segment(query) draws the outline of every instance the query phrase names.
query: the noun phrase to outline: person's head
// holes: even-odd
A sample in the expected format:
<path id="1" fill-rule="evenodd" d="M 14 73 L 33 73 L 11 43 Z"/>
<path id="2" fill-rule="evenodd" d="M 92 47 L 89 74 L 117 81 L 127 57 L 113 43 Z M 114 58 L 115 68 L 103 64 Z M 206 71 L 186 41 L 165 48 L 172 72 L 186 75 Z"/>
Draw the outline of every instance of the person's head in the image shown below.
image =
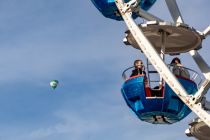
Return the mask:
<path id="1" fill-rule="evenodd" d="M 143 64 L 142 60 L 138 60 L 140 59 L 134 61 L 134 66 L 136 69 L 139 68 L 143 68 Z"/>
<path id="2" fill-rule="evenodd" d="M 181 60 L 177 57 L 175 57 L 171 62 L 171 64 L 176 64 L 174 65 L 181 64 Z"/>

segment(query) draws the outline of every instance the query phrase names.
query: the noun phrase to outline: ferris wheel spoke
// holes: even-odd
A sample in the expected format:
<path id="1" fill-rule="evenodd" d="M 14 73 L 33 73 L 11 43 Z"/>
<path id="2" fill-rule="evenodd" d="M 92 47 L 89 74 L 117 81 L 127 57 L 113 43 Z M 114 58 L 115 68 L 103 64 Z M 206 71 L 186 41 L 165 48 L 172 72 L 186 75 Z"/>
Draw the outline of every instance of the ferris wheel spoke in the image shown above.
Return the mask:
<path id="1" fill-rule="evenodd" d="M 210 36 L 210 26 L 208 26 L 203 32 L 203 33 L 206 38 L 209 34 Z"/>
<path id="2" fill-rule="evenodd" d="M 194 102 L 200 101 L 205 94 L 206 94 L 210 87 L 210 68 L 203 58 L 202 57 L 198 52 L 199 51 L 193 50 L 192 50 L 189 52 L 192 57 L 196 63 L 203 74 L 205 78 L 204 82 L 201 85 L 199 89 L 195 95 L 194 96 L 194 100 L 195 98 Z"/>
<path id="3" fill-rule="evenodd" d="M 181 13 L 178 7 L 176 0 L 165 0 L 168 8 L 173 19 L 175 23 L 184 23 L 184 21 L 182 17 Z"/>

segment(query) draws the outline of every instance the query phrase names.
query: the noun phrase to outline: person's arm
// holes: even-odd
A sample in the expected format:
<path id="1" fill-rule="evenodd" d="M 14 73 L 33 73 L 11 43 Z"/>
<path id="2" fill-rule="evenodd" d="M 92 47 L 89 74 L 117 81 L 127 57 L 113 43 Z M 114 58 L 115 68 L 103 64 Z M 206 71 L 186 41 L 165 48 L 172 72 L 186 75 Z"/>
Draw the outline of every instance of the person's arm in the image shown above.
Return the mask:
<path id="1" fill-rule="evenodd" d="M 181 64 L 177 64 L 177 66 L 182 67 L 184 66 Z"/>
<path id="2" fill-rule="evenodd" d="M 135 70 L 132 70 L 132 75 L 131 73 L 130 77 L 137 75 L 135 73 Z"/>

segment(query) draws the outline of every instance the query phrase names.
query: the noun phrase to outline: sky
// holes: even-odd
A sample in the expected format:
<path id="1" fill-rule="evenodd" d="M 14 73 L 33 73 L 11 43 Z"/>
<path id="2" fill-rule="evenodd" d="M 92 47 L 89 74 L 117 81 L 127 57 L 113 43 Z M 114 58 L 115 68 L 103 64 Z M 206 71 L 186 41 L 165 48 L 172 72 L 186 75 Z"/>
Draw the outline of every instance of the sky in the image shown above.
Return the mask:
<path id="1" fill-rule="evenodd" d="M 5 140 L 96 140 L 114 140 L 118 139 L 123 140 L 165 140 L 192 139 L 185 136 L 184 131 L 188 126 L 188 122 L 196 116 L 193 113 L 180 122 L 172 125 L 155 125 L 142 122 L 130 111 L 122 97 L 120 91 L 123 82 L 121 75 L 124 70 L 132 65 L 135 59 L 141 59 L 146 60 L 143 54 L 133 48 L 123 44 L 124 32 L 127 29 L 124 23 L 116 21 L 103 17 L 92 4 L 90 0 L 11 0 L 0 0 L 0 99 L 0 139 Z M 190 0 L 177 0 L 185 22 L 198 30 L 202 31 L 210 24 L 209 3 L 207 0 L 192 1 Z M 172 21 L 171 17 L 163 0 L 158 0 L 156 4 L 151 8 L 150 12 L 168 21 Z M 189 54 L 183 54 L 179 56 L 182 60 L 184 65 L 188 67 L 199 71 Z M 210 50 L 209 46 L 210 42 L 209 37 L 203 41 L 203 48 L 199 51 L 207 62 L 210 58 L 209 54 Z M 49 82 L 55 79 L 59 80 L 59 85 L 56 90 L 52 90 L 49 85 Z"/>

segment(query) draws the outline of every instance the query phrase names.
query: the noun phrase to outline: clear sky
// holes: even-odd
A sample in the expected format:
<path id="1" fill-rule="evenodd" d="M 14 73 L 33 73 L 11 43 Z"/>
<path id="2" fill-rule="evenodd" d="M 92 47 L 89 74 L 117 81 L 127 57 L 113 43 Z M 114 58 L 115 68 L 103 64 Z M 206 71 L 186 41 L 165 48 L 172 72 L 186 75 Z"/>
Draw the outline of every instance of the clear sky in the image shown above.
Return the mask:
<path id="1" fill-rule="evenodd" d="M 140 52 L 130 47 L 125 46 L 122 42 L 126 28 L 124 23 L 111 20 L 103 17 L 92 4 L 90 0 L 0 0 L 0 94 L 0 139 L 3 140 L 109 140 L 169 140 L 188 139 L 184 133 L 188 123 L 194 116 L 193 114 L 185 119 L 173 125 L 154 125 L 139 121 L 128 108 L 121 95 L 120 90 L 122 83 L 121 74 L 123 70 L 132 65 L 133 61 L 138 58 L 145 59 Z M 177 0 L 186 23 L 202 31 L 210 24 L 210 18 L 209 1 L 205 0 Z M 163 0 L 158 0 L 150 12 L 155 14 L 168 21 L 172 20 Z M 210 59 L 210 40 L 208 37 L 203 44 L 203 49 L 199 51 L 207 61 Z M 188 54 L 180 55 L 184 65 L 190 68 L 198 69 Z M 53 91 L 49 86 L 49 81 L 55 79 L 60 81 L 59 87 Z"/>

